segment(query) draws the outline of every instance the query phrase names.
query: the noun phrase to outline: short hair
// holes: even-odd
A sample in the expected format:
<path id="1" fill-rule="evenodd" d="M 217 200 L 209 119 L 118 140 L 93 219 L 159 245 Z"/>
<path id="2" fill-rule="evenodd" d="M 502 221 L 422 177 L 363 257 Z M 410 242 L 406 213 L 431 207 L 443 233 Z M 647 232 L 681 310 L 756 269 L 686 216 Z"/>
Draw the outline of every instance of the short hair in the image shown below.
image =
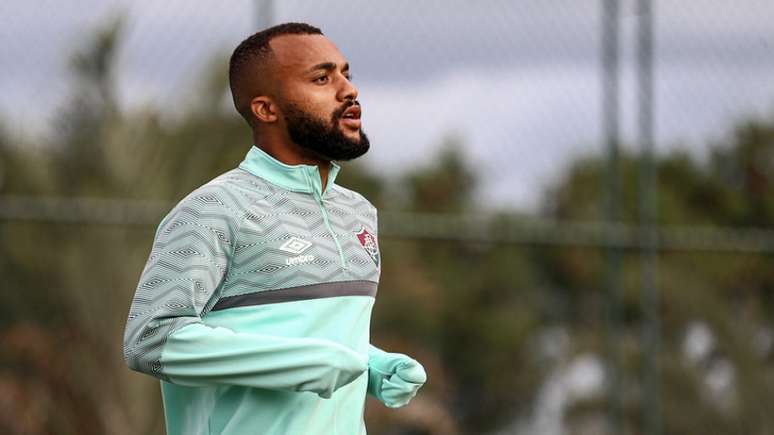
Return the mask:
<path id="1" fill-rule="evenodd" d="M 240 87 L 244 84 L 247 72 L 266 61 L 273 54 L 269 43 L 273 38 L 284 35 L 324 35 L 320 29 L 308 24 L 291 22 L 273 26 L 253 34 L 239 44 L 235 49 L 229 61 L 229 83 L 235 107 L 251 126 L 252 115 L 248 107 L 238 107 L 245 102 L 237 102 L 237 95 Z"/>

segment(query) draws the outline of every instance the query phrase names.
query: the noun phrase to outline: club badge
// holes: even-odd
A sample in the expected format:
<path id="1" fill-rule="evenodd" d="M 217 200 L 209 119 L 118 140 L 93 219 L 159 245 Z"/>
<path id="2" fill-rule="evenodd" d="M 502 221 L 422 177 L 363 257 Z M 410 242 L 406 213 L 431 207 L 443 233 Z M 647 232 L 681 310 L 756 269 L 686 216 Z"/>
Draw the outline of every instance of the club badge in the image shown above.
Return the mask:
<path id="1" fill-rule="evenodd" d="M 361 227 L 361 229 L 356 235 L 360 243 L 368 254 L 372 259 L 378 268 L 379 267 L 380 259 L 377 241 L 376 237 L 369 233 L 365 228 L 366 227 Z"/>

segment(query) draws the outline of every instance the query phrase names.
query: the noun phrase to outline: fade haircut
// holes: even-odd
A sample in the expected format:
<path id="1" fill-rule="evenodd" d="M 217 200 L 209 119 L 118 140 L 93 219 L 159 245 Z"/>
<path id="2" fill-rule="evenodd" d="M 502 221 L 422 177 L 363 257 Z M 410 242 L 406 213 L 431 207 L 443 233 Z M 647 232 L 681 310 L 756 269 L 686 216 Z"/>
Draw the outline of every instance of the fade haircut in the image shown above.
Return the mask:
<path id="1" fill-rule="evenodd" d="M 284 35 L 323 35 L 322 31 L 318 28 L 308 24 L 291 22 L 277 25 L 255 33 L 240 43 L 233 52 L 229 64 L 229 82 L 235 107 L 248 124 L 253 125 L 253 117 L 250 106 L 250 101 L 243 101 L 246 97 L 242 95 L 251 82 L 256 83 L 261 83 L 261 77 L 256 79 L 255 75 L 265 63 L 273 54 L 269 43 L 273 38 Z"/>

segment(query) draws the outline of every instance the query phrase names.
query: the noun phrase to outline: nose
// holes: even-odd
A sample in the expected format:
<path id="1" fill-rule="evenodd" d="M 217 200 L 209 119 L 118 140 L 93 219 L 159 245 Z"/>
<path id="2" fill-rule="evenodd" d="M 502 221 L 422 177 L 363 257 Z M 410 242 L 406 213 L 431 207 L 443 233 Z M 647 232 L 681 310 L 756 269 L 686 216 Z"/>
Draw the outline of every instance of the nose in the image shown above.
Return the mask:
<path id="1" fill-rule="evenodd" d="M 349 100 L 356 100 L 358 95 L 357 89 L 346 77 L 342 75 L 342 85 L 339 91 L 338 97 L 340 101 Z"/>

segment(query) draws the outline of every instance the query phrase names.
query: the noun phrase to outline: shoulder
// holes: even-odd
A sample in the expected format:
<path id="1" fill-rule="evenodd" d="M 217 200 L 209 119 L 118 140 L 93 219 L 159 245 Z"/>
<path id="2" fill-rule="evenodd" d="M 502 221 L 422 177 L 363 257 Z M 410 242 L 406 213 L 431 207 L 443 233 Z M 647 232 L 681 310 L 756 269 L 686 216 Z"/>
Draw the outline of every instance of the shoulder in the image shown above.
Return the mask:
<path id="1" fill-rule="evenodd" d="M 183 225 L 193 225 L 213 229 L 226 234 L 235 235 L 243 219 L 249 214 L 252 204 L 274 193 L 272 187 L 243 170 L 237 168 L 224 173 L 195 189 L 178 202 L 163 219 L 159 228 L 168 230 Z"/>
<path id="2" fill-rule="evenodd" d="M 375 218 L 377 211 L 376 207 L 366 198 L 360 193 L 337 184 L 332 184 L 332 195 L 337 202 L 350 207 L 357 213 L 366 213 L 373 214 Z"/>

